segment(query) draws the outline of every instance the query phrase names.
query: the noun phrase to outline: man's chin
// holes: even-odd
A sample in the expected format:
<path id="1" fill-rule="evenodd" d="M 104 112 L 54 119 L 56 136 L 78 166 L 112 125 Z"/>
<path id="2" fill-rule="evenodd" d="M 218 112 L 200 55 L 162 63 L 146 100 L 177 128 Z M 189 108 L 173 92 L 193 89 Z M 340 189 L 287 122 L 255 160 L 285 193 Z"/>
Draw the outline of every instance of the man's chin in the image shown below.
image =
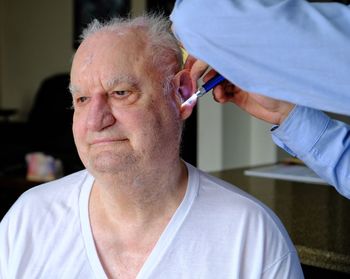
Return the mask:
<path id="1" fill-rule="evenodd" d="M 91 169 L 92 172 L 101 173 L 105 173 L 116 174 L 120 172 L 130 171 L 134 168 L 135 168 L 137 161 L 135 157 L 130 155 L 126 156 L 114 155 L 110 153 L 106 153 L 108 154 L 100 154 L 94 158 L 90 158 L 89 165 L 88 169 Z"/>

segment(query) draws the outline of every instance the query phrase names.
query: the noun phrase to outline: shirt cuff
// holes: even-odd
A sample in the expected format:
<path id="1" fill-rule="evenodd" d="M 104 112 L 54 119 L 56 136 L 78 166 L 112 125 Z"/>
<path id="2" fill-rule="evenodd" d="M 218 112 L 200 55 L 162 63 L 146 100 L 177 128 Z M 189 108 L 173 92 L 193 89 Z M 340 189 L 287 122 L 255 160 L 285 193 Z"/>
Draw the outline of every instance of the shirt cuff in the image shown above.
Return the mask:
<path id="1" fill-rule="evenodd" d="M 273 142 L 293 156 L 302 157 L 309 152 L 319 139 L 326 129 L 330 119 L 326 114 L 321 111 L 302 106 L 296 105 L 281 125 L 271 131 Z"/>

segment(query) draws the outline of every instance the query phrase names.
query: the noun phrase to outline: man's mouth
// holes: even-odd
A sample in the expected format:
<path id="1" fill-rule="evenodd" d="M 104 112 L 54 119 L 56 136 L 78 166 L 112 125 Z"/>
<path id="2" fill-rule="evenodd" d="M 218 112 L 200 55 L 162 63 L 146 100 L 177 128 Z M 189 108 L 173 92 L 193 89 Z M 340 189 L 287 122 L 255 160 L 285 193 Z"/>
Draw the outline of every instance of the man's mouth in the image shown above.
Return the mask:
<path id="1" fill-rule="evenodd" d="M 90 144 L 93 145 L 99 145 L 113 143 L 118 143 L 118 142 L 120 143 L 128 141 L 128 139 L 126 138 L 99 138 L 101 139 L 96 139 L 92 140 Z"/>

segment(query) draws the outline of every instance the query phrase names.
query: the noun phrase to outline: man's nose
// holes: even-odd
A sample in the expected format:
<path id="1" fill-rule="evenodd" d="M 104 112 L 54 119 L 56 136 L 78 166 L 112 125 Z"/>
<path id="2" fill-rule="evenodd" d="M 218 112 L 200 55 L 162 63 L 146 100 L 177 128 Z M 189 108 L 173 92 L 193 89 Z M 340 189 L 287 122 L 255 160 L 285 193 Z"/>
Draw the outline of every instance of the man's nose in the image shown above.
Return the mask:
<path id="1" fill-rule="evenodd" d="M 114 124 L 116 120 L 113 114 L 109 103 L 108 102 L 107 96 L 94 96 L 91 100 L 89 106 L 88 116 L 87 121 L 87 125 L 88 129 L 95 131 L 99 131 L 105 128 Z"/>

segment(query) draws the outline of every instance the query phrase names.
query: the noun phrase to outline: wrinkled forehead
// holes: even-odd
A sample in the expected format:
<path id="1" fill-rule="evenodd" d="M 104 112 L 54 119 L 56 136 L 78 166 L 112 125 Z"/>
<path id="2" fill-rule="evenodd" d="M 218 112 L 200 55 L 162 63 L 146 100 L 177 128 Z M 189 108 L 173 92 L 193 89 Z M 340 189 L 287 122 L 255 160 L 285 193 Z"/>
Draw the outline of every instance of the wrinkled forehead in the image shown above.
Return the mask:
<path id="1" fill-rule="evenodd" d="M 122 31 L 100 31 L 91 35 L 82 42 L 75 55 L 73 61 L 72 72 L 76 66 L 84 68 L 95 63 L 104 63 L 106 66 L 113 63 L 134 63 L 148 60 L 149 56 L 147 45 L 148 44 L 144 37 L 139 32 L 131 30 L 126 30 Z"/>

